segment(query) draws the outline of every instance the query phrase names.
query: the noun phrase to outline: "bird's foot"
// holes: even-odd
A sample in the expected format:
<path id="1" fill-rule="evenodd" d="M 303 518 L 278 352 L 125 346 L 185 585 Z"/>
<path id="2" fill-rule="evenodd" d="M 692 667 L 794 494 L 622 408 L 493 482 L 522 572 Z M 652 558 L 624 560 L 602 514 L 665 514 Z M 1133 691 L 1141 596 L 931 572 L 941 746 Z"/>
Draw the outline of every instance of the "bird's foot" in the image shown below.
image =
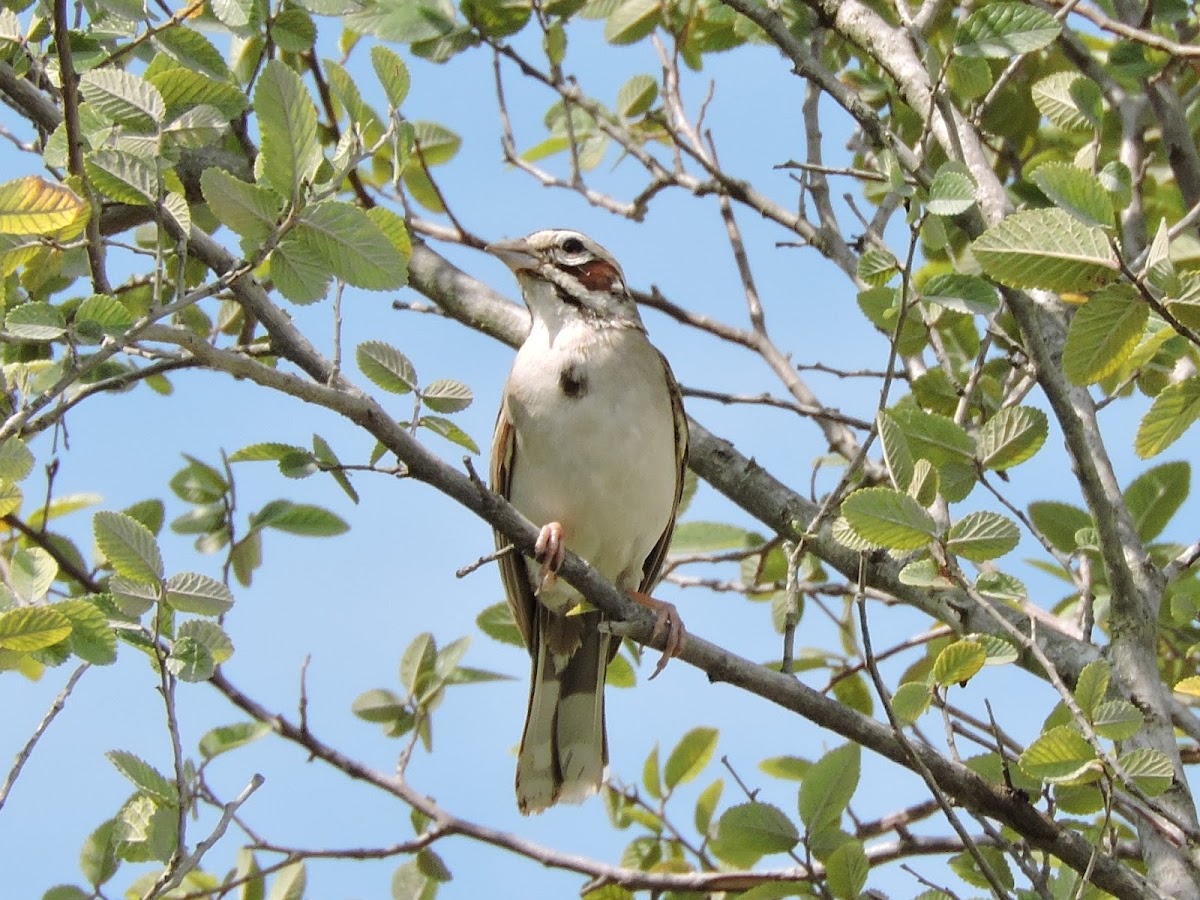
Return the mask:
<path id="1" fill-rule="evenodd" d="M 541 564 L 541 570 L 538 587 L 538 592 L 548 589 L 555 583 L 558 571 L 564 561 L 566 549 L 563 527 L 560 522 L 550 522 L 542 527 L 535 544 L 534 559 Z"/>
<path id="2" fill-rule="evenodd" d="M 654 612 L 656 617 L 652 636 L 657 637 L 665 632 L 666 638 L 662 655 L 650 677 L 651 680 L 663 671 L 670 660 L 679 655 L 686 641 L 686 630 L 676 607 L 671 603 L 658 600 L 640 591 L 628 591 L 629 596 L 636 602 Z"/>

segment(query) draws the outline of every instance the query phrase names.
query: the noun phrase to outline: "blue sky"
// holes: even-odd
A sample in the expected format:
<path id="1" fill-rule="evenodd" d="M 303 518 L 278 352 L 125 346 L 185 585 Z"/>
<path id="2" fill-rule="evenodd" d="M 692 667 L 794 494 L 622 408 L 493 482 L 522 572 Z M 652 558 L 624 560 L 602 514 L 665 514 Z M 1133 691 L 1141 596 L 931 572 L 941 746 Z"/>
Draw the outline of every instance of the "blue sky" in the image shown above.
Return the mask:
<path id="1" fill-rule="evenodd" d="M 513 753 L 525 708 L 527 664 L 524 654 L 475 632 L 474 617 L 503 596 L 493 567 L 458 581 L 453 571 L 489 550 L 491 531 L 428 487 L 379 475 L 353 477 L 363 502 L 354 507 L 328 478 L 288 481 L 267 463 L 236 466 L 243 513 L 277 497 L 328 505 L 352 524 L 348 536 L 320 542 L 270 533 L 252 589 L 241 589 L 226 625 L 238 650 L 224 669 L 233 682 L 271 708 L 295 717 L 300 669 L 308 656 L 309 721 L 319 737 L 382 771 L 391 771 L 400 745 L 349 712 L 353 697 L 372 687 L 396 687 L 399 656 L 414 634 L 431 630 L 441 644 L 473 634 L 465 664 L 511 674 L 513 682 L 454 688 L 434 720 L 435 756 L 416 752 L 408 778 L 454 813 L 555 847 L 615 862 L 632 834 L 611 831 L 600 800 L 524 820 L 516 812 L 512 794 Z M 490 53 L 474 50 L 442 67 L 412 60 L 413 84 L 405 115 L 438 121 L 464 137 L 460 156 L 435 174 L 464 225 L 491 240 L 554 225 L 583 229 L 615 252 L 633 286 L 655 286 L 687 308 L 744 326 L 745 306 L 714 201 L 668 193 L 657 199 L 644 226 L 617 219 L 568 192 L 547 190 L 501 163 Z M 174 376 L 175 394 L 167 399 L 145 390 L 90 400 L 69 416 L 70 451 L 62 453 L 56 491 L 98 491 L 109 510 L 152 496 L 167 499 L 169 520 L 186 509 L 166 488 L 186 453 L 214 463 L 220 454 L 260 440 L 305 444 L 319 432 L 346 462 L 365 462 L 374 442 L 326 412 L 214 374 Z M 124 802 L 130 787 L 101 756 L 106 749 L 128 749 L 167 771 L 170 757 L 152 672 L 126 647 L 115 666 L 90 671 L 45 737 L 0 816 L 0 865 L 11 897 L 34 897 L 57 882 L 81 882 L 75 860 L 85 836 Z M 614 776 L 633 781 L 655 742 L 666 753 L 689 728 L 704 723 L 722 731 L 718 753 L 764 798 L 795 814 L 795 787 L 757 772 L 759 758 L 786 753 L 815 758 L 841 739 L 675 662 L 656 682 L 609 692 L 608 723 Z M 270 738 L 214 762 L 208 782 L 223 799 L 233 798 L 258 771 L 268 779 L 241 813 L 264 838 L 299 847 L 383 846 L 412 836 L 405 806 L 305 758 L 299 749 Z M 886 361 L 886 343 L 858 315 L 853 286 L 813 251 L 774 246 L 788 235 L 739 211 L 773 336 L 798 361 L 878 368 Z M 803 85 L 769 49 L 748 48 L 710 61 L 686 89 L 693 112 L 716 80 L 708 117 L 725 165 L 785 203 L 795 202 L 792 183 L 773 165 L 803 153 L 800 113 Z M 346 349 L 368 339 L 385 339 L 408 353 L 423 381 L 452 376 L 473 387 L 477 401 L 457 421 L 486 449 L 511 350 L 450 322 L 390 308 L 395 295 L 348 291 L 344 303 Z M 777 412 L 691 401 L 690 414 L 806 494 L 812 462 L 826 450 L 814 424 Z M 441 896 L 563 896 L 576 893 L 582 880 L 456 837 L 436 846 L 455 876 Z M 781 392 L 763 363 L 747 352 L 680 329 L 651 310 L 645 322 L 684 384 L 739 393 Z M 733 596 L 663 589 L 694 632 L 758 660 L 780 654 L 768 608 Z M 606 47 L 596 23 L 577 23 L 567 59 L 587 90 L 610 100 L 629 75 L 660 70 L 650 46 Z M 1033 735 L 1053 701 L 1013 671 L 987 670 L 957 700 L 978 712 L 990 696 L 1004 725 L 1021 739 Z M 31 685 L 10 672 L 0 682 L 4 723 L 0 759 L 16 753 L 70 673 L 66 666 Z M 393 861 L 309 865 L 311 897 L 388 897 Z M 868 757 L 854 810 L 864 820 L 890 812 L 925 795 L 918 781 Z M 1009 488 L 1019 504 L 1047 495 L 1076 501 L 1057 433 L 1035 463 L 1014 471 Z M 207 685 L 182 685 L 179 700 L 187 753 L 208 728 L 243 718 Z M 549 93 L 520 91 L 517 73 L 506 66 L 507 88 L 521 147 L 538 143 Z M 869 419 L 876 404 L 871 382 L 813 376 L 810 383 L 828 404 Z M 1135 418 L 1116 403 L 1103 414 L 1123 484 L 1146 468 L 1127 447 Z M 163 533 L 167 570 L 219 574 L 219 558 L 198 555 L 186 538 Z M 876 648 L 929 627 L 911 611 L 871 609 Z M 723 805 L 745 799 L 717 761 L 673 803 L 673 818 L 690 831 L 693 796 L 718 776 L 726 781 Z M 470 272 L 515 298 L 515 284 L 500 262 L 452 247 L 444 252 Z M 639 171 L 611 154 L 595 175 L 597 185 L 627 199 L 640 189 Z M 750 522 L 730 504 L 703 486 L 687 518 Z M 319 347 L 330 349 L 332 315 L 328 304 L 291 310 Z M 837 646 L 831 626 L 811 606 L 798 643 L 805 646 Z M 902 896 L 920 891 L 913 877 L 893 867 L 872 876 L 870 886 Z M 827 107 L 826 149 L 835 164 L 847 131 L 843 119 Z M 39 160 L 3 146 L 2 156 L 13 174 L 37 173 Z M 91 544 L 88 513 L 62 524 L 86 550 Z M 206 862 L 216 872 L 231 864 L 237 843 L 227 838 Z M 1022 570 L 1048 608 L 1062 589 Z M 935 861 L 916 860 L 913 867 L 935 881 L 949 877 Z M 360 88 L 382 108 L 363 52 Z M 460 450 L 430 436 L 427 442 L 453 462 Z M 1193 434 L 1163 456 L 1174 460 L 1195 447 Z M 208 836 L 212 815 L 192 824 L 192 841 Z M 1196 521 L 1194 497 L 1175 521 Z M 391 408 L 403 419 L 411 404 L 400 397 Z M 1004 704 L 1021 685 L 1021 709 Z M 336 33 L 334 20 L 320 20 L 323 35 Z"/>

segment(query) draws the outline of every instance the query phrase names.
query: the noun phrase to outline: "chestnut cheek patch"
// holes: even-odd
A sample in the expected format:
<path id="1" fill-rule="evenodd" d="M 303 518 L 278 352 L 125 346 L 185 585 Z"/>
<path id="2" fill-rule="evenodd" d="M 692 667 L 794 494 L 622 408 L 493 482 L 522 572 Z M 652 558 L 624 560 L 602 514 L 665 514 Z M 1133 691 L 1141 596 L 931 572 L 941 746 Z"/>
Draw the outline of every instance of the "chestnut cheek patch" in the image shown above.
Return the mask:
<path id="1" fill-rule="evenodd" d="M 624 286 L 617 270 L 610 264 L 603 260 L 593 260 L 574 267 L 569 270 L 580 283 L 586 290 L 611 292 Z"/>

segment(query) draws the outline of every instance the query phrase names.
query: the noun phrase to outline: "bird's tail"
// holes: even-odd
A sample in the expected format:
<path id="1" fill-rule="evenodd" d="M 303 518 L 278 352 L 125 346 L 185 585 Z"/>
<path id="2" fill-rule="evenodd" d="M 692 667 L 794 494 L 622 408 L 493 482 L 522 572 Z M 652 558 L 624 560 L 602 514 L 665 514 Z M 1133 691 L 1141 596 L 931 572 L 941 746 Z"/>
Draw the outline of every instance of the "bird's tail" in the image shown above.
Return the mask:
<path id="1" fill-rule="evenodd" d="M 598 631 L 599 613 L 591 613 L 567 618 L 551 612 L 539 603 L 536 623 L 537 645 L 534 651 L 529 706 L 517 761 L 516 788 L 518 807 L 525 814 L 541 812 L 558 801 L 579 802 L 598 791 L 605 775 L 608 759 L 604 711 L 604 682 L 612 636 Z M 565 652 L 564 640 L 577 645 L 572 652 Z"/>

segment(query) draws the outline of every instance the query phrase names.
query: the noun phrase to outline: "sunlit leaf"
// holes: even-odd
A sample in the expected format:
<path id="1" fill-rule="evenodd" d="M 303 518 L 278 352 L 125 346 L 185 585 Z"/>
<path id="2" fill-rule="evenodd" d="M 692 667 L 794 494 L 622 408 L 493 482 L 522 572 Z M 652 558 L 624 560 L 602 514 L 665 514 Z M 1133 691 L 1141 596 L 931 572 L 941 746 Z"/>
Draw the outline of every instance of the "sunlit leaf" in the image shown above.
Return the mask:
<path id="1" fill-rule="evenodd" d="M 1035 51 L 1052 43 L 1061 31 L 1061 26 L 1053 16 L 1039 8 L 1016 2 L 997 2 L 978 8 L 960 25 L 955 41 L 955 52 L 965 56 L 978 56 L 1001 59 Z"/>
<path id="2" fill-rule="evenodd" d="M 1119 267 L 1106 235 L 1101 229 L 1086 225 L 1064 210 L 1051 208 L 1016 212 L 988 230 L 972 243 L 972 251 L 987 275 L 1010 287 L 1070 291 L 1086 291 L 1113 280 L 1119 272 Z"/>
<path id="3" fill-rule="evenodd" d="M 969 514 L 951 526 L 946 536 L 946 551 L 977 562 L 982 562 L 1000 557 L 1014 549 L 1019 542 L 1020 533 L 1016 523 L 1001 514 L 989 511 L 979 511 Z"/>
<path id="4" fill-rule="evenodd" d="M 859 489 L 846 498 L 842 506 L 842 514 L 853 529 L 862 539 L 876 546 L 899 550 L 913 550 L 926 546 L 936 532 L 936 524 L 930 515 L 912 497 L 893 489 L 880 487 Z"/>
<path id="5" fill-rule="evenodd" d="M 67 638 L 72 632 L 71 620 L 52 607 L 24 607 L 12 608 L 0 614 L 0 649 L 30 652 L 52 646 Z"/>
<path id="6" fill-rule="evenodd" d="M 1182 381 L 1169 384 L 1157 395 L 1151 407 L 1143 417 L 1134 440 L 1135 451 L 1141 458 L 1148 458 L 1161 452 L 1183 435 L 1200 416 L 1200 376 L 1193 376 Z"/>
<path id="7" fill-rule="evenodd" d="M 152 585 L 162 580 L 163 574 L 163 563 L 161 553 L 153 535 L 145 526 L 128 516 L 118 512 L 102 511 L 93 516 L 93 530 L 96 544 L 118 574 L 134 582 Z"/>
<path id="8" fill-rule="evenodd" d="M 1063 352 L 1064 373 L 1074 384 L 1085 385 L 1100 381 L 1118 371 L 1127 361 L 1143 335 L 1149 316 L 1149 306 L 1141 301 L 1134 286 L 1114 283 L 1099 290 L 1075 314 L 1071 322 Z"/>
<path id="9" fill-rule="evenodd" d="M 719 733 L 717 729 L 708 727 L 697 727 L 685 734 L 670 754 L 664 766 L 664 781 L 666 788 L 670 790 L 697 777 L 708 763 L 716 749 Z"/>
<path id="10" fill-rule="evenodd" d="M 280 60 L 270 60 L 259 76 L 254 91 L 254 107 L 258 115 L 261 138 L 261 162 L 263 176 L 267 184 L 284 197 L 295 197 L 301 184 L 311 179 L 321 158 L 315 106 L 298 75 Z"/>
<path id="11" fill-rule="evenodd" d="M 36 176 L 27 176 L 0 185 L 0 234 L 27 236 L 32 235 L 53 236 L 78 226 L 86 219 L 88 207 L 76 193 L 64 185 L 56 184 Z"/>
<path id="12" fill-rule="evenodd" d="M 1048 729 L 1026 748 L 1019 761 L 1021 767 L 1027 774 L 1045 781 L 1068 781 L 1076 779 L 1095 768 L 1098 764 L 1095 751 L 1079 732 L 1069 725 L 1062 725 Z"/>
<path id="13" fill-rule="evenodd" d="M 1007 470 L 1033 457 L 1041 447 L 1048 435 L 1048 418 L 1042 410 L 1032 407 L 1004 407 L 981 427 L 976 437 L 977 451 L 980 461 L 985 468 L 997 470 Z"/>

